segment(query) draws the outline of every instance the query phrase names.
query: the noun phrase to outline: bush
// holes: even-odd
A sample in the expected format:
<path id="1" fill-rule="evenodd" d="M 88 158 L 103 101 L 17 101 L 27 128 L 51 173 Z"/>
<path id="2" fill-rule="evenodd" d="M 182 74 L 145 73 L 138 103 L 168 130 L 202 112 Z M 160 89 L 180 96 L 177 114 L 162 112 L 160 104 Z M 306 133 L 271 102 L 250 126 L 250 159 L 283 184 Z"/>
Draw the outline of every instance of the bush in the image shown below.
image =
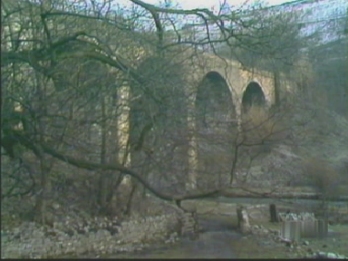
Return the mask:
<path id="1" fill-rule="evenodd" d="M 248 111 L 242 115 L 243 124 L 242 124 L 243 132 L 245 136 L 247 145 L 248 144 L 262 145 L 264 147 L 268 147 L 269 145 L 276 144 L 285 140 L 289 134 L 290 128 L 286 126 L 284 122 L 284 118 L 282 117 L 282 113 L 278 113 L 270 112 L 266 109 L 261 107 L 256 106 L 252 106 Z"/>
<path id="2" fill-rule="evenodd" d="M 323 199 L 332 198 L 337 198 L 342 193 L 341 188 L 342 181 L 344 180 L 344 176 L 334 166 L 328 162 L 322 159 L 312 158 L 304 162 L 304 172 L 309 181 L 310 185 L 314 187 L 317 191 L 317 192 L 321 194 Z"/>

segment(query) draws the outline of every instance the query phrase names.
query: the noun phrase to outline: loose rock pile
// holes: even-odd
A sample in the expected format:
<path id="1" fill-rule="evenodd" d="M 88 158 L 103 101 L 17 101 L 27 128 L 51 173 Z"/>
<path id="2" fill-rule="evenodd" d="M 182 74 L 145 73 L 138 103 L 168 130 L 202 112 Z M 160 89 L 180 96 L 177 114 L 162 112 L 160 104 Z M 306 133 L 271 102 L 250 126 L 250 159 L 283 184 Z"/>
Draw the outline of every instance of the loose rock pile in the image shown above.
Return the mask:
<path id="1" fill-rule="evenodd" d="M 348 257 L 334 253 L 330 252 L 317 252 L 312 255 L 308 255 L 307 258 L 311 258 L 324 259 L 347 259 Z"/>
<path id="2" fill-rule="evenodd" d="M 105 230 L 109 231 L 111 235 L 117 234 L 121 224 L 116 217 L 112 219 L 99 217 L 95 217 L 92 219 L 84 219 L 73 217 L 67 216 L 65 220 L 61 222 L 54 222 L 52 227 L 58 230 L 64 232 L 69 235 L 79 234 L 83 234 L 91 232 L 95 232 L 99 230 Z"/>
<path id="3" fill-rule="evenodd" d="M 251 233 L 255 235 L 263 235 L 272 237 L 275 241 L 279 236 L 279 231 L 277 230 L 272 229 L 268 229 L 264 227 L 261 225 L 255 225 L 251 226 Z"/>
<path id="4" fill-rule="evenodd" d="M 310 213 L 304 212 L 299 214 L 293 213 L 280 213 L 278 214 L 280 219 L 280 221 L 307 221 L 312 220 L 312 221 L 316 220 L 314 213 Z"/>
<path id="5" fill-rule="evenodd" d="M 310 245 L 309 241 L 297 242 L 286 239 L 281 237 L 280 231 L 277 229 L 268 229 L 261 225 L 251 225 L 249 232 L 253 235 L 257 236 L 257 238 L 261 245 L 268 246 L 266 245 L 273 246 L 277 245 L 281 246 L 283 245 L 288 248 L 288 249 L 292 255 L 298 258 L 316 258 L 323 259 L 321 258 L 338 259 L 346 259 L 347 257 L 338 253 L 318 251 L 313 251 Z M 283 221 L 311 221 L 316 219 L 313 213 L 302 213 L 298 214 L 292 213 L 280 213 L 279 215 Z"/>
<path id="6" fill-rule="evenodd" d="M 262 245 L 268 245 L 273 246 L 274 244 L 279 245 L 285 245 L 289 250 L 291 252 L 298 258 L 313 258 L 346 259 L 347 257 L 343 255 L 337 253 L 327 252 L 317 251 L 319 252 L 313 252 L 308 241 L 304 241 L 301 243 L 294 242 L 281 238 L 278 230 L 272 229 L 268 229 L 260 225 L 253 225 L 250 230 L 252 234 L 258 236 Z"/>
<path id="7" fill-rule="evenodd" d="M 62 223 L 56 222 L 53 227 L 41 226 L 32 222 L 25 222 L 19 227 L 10 231 L 1 231 L 1 258 L 45 258 L 63 256 L 78 256 L 85 253 L 103 254 L 107 254 L 140 250 L 146 246 L 146 244 L 156 242 L 171 243 L 177 241 L 177 234 L 175 229 L 177 229 L 178 219 L 176 215 L 162 215 L 139 220 L 135 220 L 119 223 L 115 220 L 110 220 L 104 219 L 97 222 L 90 222 L 86 224 L 73 225 L 69 223 L 69 219 Z"/>

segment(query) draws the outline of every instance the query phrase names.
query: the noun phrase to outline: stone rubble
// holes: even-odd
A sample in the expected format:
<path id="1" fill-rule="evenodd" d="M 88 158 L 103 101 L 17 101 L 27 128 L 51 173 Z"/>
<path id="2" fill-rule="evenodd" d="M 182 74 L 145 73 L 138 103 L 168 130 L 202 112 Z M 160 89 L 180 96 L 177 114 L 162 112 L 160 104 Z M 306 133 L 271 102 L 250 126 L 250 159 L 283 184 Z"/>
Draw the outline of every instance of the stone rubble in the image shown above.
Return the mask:
<path id="1" fill-rule="evenodd" d="M 79 256 L 86 253 L 101 254 L 110 254 L 120 252 L 126 252 L 140 250 L 150 243 L 175 243 L 178 239 L 178 235 L 177 231 L 179 219 L 176 215 L 162 215 L 119 223 L 117 221 L 104 219 L 103 221 L 80 223 L 73 225 L 71 219 L 67 218 L 67 221 L 62 223 L 56 222 L 53 227 L 41 226 L 33 222 L 23 222 L 22 225 L 10 231 L 1 231 L 1 258 L 44 258 L 64 256 Z"/>
<path id="2" fill-rule="evenodd" d="M 273 242 L 273 244 L 285 244 L 292 253 L 298 258 L 309 258 L 313 259 L 317 258 L 332 259 L 347 259 L 348 257 L 337 253 L 319 251 L 315 252 L 310 248 L 308 246 L 311 244 L 306 240 L 301 243 L 297 243 L 296 241 L 292 241 L 281 237 L 279 230 L 275 229 L 268 229 L 260 225 L 251 225 L 250 229 L 250 233 L 253 235 L 258 236 L 262 245 L 272 245 L 268 242 Z M 296 221 L 309 220 L 315 220 L 314 213 L 302 213 L 298 214 L 290 213 L 283 213 L 279 215 L 282 216 L 283 220 L 292 220 Z"/>
<path id="3" fill-rule="evenodd" d="M 306 256 L 307 258 L 324 259 L 347 259 L 348 257 L 347 257 L 343 255 L 338 254 L 330 252 L 325 252 L 319 251 L 321 252 L 317 252 L 311 255 Z"/>
<path id="4" fill-rule="evenodd" d="M 270 240 L 277 244 L 285 244 L 290 250 L 295 252 L 294 254 L 299 258 L 315 258 L 336 259 L 347 259 L 348 257 L 337 253 L 319 251 L 315 253 L 309 246 L 309 241 L 303 241 L 301 245 L 296 242 L 281 238 L 278 230 L 268 229 L 265 228 L 261 225 L 253 225 L 251 230 L 251 234 L 259 236 L 262 238 L 262 242 L 267 242 L 265 241 Z"/>
<path id="5" fill-rule="evenodd" d="M 280 219 L 280 221 L 303 221 L 316 220 L 315 217 L 314 213 L 302 212 L 304 213 L 295 214 L 297 213 L 280 213 L 278 214 Z"/>

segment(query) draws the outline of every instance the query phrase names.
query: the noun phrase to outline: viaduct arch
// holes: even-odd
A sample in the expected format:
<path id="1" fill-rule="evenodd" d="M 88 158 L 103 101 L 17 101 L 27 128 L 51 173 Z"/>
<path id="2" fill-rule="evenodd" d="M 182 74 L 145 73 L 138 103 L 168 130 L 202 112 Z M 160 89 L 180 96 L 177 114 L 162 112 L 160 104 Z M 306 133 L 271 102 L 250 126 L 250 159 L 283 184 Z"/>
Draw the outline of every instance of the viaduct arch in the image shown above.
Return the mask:
<path id="1" fill-rule="evenodd" d="M 267 109 L 275 103 L 275 92 L 276 84 L 274 74 L 271 72 L 245 68 L 240 63 L 203 52 L 199 54 L 192 55 L 186 52 L 182 55 L 195 58 L 189 59 L 182 65 L 181 75 L 184 81 L 177 85 L 182 89 L 174 90 L 183 94 L 185 101 L 181 101 L 180 108 L 173 109 L 185 116 L 186 125 L 179 130 L 185 133 L 182 143 L 171 150 L 172 154 L 168 156 L 176 159 L 177 165 L 183 167 L 179 169 L 173 167 L 171 171 L 180 172 L 186 177 L 186 188 L 196 188 L 200 186 L 200 176 L 206 176 L 203 180 L 211 185 L 226 182 L 224 178 L 231 168 L 232 151 L 231 150 L 233 138 L 230 138 L 237 132 L 243 113 L 247 112 L 250 107 L 256 105 Z M 280 82 L 285 93 L 296 86 L 284 78 Z M 124 139 L 128 139 L 130 122 L 123 133 Z M 177 134 L 168 127 L 173 138 Z M 216 176 L 210 181 L 209 176 Z M 168 83 L 164 80 L 163 85 Z M 211 151 L 217 152 L 212 155 Z"/>
<path id="2" fill-rule="evenodd" d="M 197 163 L 197 171 L 199 174 L 196 179 L 197 185 L 205 187 L 209 184 L 217 186 L 224 181 L 225 173 L 229 172 L 232 166 L 231 161 L 233 155 L 231 150 L 233 138 L 232 138 L 237 126 L 235 108 L 233 101 L 233 95 L 229 86 L 225 79 L 217 71 L 211 71 L 206 74 L 198 86 L 194 106 L 195 128 Z"/>

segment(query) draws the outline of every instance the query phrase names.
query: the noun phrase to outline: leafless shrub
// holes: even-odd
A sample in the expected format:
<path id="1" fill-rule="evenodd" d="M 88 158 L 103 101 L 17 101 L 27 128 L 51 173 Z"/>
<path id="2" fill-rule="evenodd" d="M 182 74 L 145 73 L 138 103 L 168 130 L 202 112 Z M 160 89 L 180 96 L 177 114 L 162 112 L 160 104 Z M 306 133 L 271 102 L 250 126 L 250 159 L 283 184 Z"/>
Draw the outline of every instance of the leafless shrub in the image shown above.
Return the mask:
<path id="1" fill-rule="evenodd" d="M 340 188 L 340 185 L 343 179 L 343 177 L 339 171 L 331 164 L 325 160 L 316 158 L 305 160 L 304 165 L 304 171 L 306 176 L 309 180 L 311 185 L 315 188 L 318 193 L 320 193 L 323 199 L 330 198 L 337 198 L 342 192 Z"/>
<path id="2" fill-rule="evenodd" d="M 268 112 L 266 108 L 256 106 L 252 106 L 243 116 L 243 130 L 246 137 L 246 143 L 265 145 L 269 144 L 273 141 L 279 141 L 285 138 L 288 130 L 286 128 L 282 123 L 281 119 L 276 114 Z"/>

